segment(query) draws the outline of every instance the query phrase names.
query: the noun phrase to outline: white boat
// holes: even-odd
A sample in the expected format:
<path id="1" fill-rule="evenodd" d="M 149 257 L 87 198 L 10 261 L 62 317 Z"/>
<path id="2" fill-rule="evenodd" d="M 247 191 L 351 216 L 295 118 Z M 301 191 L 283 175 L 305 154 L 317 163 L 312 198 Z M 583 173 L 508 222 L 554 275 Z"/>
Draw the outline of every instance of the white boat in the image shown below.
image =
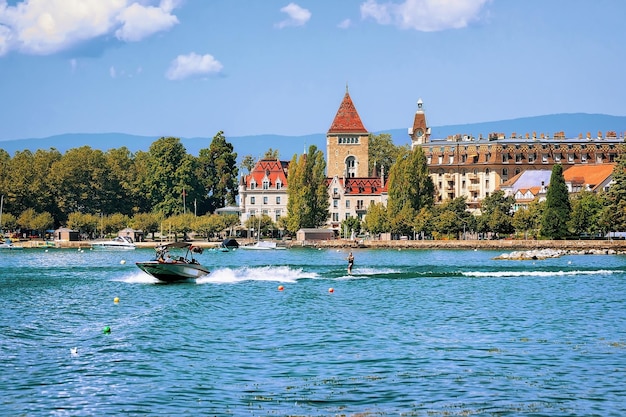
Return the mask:
<path id="1" fill-rule="evenodd" d="M 257 242 L 251 245 L 244 246 L 240 246 L 240 249 L 249 250 L 284 250 L 287 248 L 282 246 L 278 246 L 276 242 L 266 241 L 257 241 Z"/>
<path id="2" fill-rule="evenodd" d="M 121 250 L 134 250 L 136 247 L 131 237 L 123 237 L 119 236 L 111 240 L 105 241 L 92 242 L 91 245 L 93 249 Z"/>
<path id="3" fill-rule="evenodd" d="M 24 248 L 20 246 L 15 246 L 10 239 L 6 239 L 3 243 L 0 243 L 0 249 L 4 250 L 8 249 L 9 250 L 20 250 Z"/>

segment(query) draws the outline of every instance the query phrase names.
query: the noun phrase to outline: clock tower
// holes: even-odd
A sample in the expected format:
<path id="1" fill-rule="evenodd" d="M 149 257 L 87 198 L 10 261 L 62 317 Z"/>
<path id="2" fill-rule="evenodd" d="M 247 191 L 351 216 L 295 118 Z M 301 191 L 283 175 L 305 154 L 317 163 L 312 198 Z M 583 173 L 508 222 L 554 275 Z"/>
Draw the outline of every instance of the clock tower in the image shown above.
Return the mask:
<path id="1" fill-rule="evenodd" d="M 425 115 L 421 98 L 417 102 L 418 107 L 414 119 L 413 126 L 408 129 L 408 133 L 411 139 L 411 148 L 413 149 L 416 145 L 420 145 L 429 142 L 430 134 L 430 129 L 427 125 Z"/>

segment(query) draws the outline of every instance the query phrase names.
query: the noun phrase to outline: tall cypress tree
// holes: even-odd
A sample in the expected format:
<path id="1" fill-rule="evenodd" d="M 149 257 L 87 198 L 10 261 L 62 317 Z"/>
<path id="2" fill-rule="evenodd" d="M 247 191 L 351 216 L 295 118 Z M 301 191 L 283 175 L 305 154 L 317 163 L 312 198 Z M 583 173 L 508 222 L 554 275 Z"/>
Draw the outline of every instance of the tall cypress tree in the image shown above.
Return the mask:
<path id="1" fill-rule="evenodd" d="M 571 215 L 571 208 L 568 190 L 563 175 L 563 170 L 561 164 L 555 164 L 552 170 L 549 187 L 548 188 L 542 222 L 541 234 L 551 239 L 564 239 L 568 234 L 568 225 Z"/>
<path id="2" fill-rule="evenodd" d="M 301 155 L 299 159 L 295 154 L 289 166 L 288 181 L 288 209 L 287 227 L 290 232 L 295 233 L 301 228 L 309 228 L 321 226 L 325 223 L 328 217 L 328 196 L 325 172 L 326 165 L 323 153 L 312 145 L 306 155 Z"/>

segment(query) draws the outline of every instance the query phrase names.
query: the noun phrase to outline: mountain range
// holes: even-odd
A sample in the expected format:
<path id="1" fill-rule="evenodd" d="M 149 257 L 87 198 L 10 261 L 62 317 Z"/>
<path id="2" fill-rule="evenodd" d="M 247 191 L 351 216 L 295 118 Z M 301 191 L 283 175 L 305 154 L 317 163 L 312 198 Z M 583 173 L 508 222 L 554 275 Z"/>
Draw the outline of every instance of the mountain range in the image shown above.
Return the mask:
<path id="1" fill-rule="evenodd" d="M 589 132 L 593 138 L 600 132 L 615 131 L 620 138 L 626 131 L 626 116 L 614 116 L 602 114 L 566 113 L 480 123 L 437 126 L 431 127 L 431 140 L 442 139 L 454 134 L 464 134 L 487 137 L 490 132 L 502 132 L 508 137 L 515 131 L 519 136 L 534 132 L 548 134 L 551 138 L 554 133 L 563 131 L 568 138 L 578 137 L 581 133 L 584 137 Z M 150 146 L 159 137 L 133 135 L 121 133 L 70 133 L 41 138 L 27 138 L 0 141 L 0 148 L 12 155 L 17 151 L 44 149 L 54 148 L 63 153 L 69 149 L 85 146 L 105 151 L 126 146 L 131 152 L 148 151 Z M 239 161 L 246 155 L 251 155 L 256 158 L 260 157 L 270 148 L 279 150 L 281 159 L 290 160 L 294 154 L 301 153 L 311 145 L 325 152 L 326 146 L 326 132 L 301 136 L 285 136 L 269 134 L 225 138 L 233 145 Z M 200 149 L 209 147 L 213 137 L 195 137 L 193 138 L 180 138 L 188 153 L 198 156 Z M 410 143 L 406 127 L 371 133 L 377 134 L 386 133 L 391 135 L 395 144 L 402 145 Z"/>

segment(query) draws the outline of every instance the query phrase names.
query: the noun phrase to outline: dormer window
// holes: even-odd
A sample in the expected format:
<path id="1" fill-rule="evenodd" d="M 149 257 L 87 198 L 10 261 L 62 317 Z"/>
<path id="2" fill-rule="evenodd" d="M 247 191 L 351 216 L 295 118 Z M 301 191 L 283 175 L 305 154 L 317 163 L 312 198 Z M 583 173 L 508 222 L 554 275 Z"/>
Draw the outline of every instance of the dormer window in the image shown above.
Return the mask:
<path id="1" fill-rule="evenodd" d="M 265 190 L 268 190 L 269 188 L 269 181 L 268 179 L 264 179 L 262 184 L 262 188 Z"/>
<path id="2" fill-rule="evenodd" d="M 282 182 L 278 179 L 276 182 L 276 189 L 281 189 L 282 187 Z"/>
<path id="3" fill-rule="evenodd" d="M 256 185 L 257 185 L 255 181 L 253 179 L 250 184 L 250 189 L 252 190 L 256 189 Z"/>

